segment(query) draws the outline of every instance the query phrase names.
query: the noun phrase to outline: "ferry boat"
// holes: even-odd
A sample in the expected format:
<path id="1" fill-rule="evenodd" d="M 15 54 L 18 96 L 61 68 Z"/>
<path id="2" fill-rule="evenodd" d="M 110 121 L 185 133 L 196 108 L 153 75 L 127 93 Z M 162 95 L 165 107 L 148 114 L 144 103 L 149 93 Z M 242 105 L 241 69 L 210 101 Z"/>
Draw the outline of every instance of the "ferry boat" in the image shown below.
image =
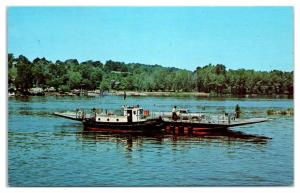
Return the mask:
<path id="1" fill-rule="evenodd" d="M 226 113 L 218 115 L 212 115 L 200 113 L 191 113 L 185 109 L 180 109 L 176 111 L 176 118 L 172 117 L 174 112 L 152 112 L 150 116 L 149 110 L 145 110 L 138 105 L 136 106 L 122 106 L 120 114 L 110 112 L 101 110 L 93 109 L 90 114 L 85 113 L 84 111 L 76 110 L 76 112 L 54 113 L 55 115 L 74 120 L 81 121 L 84 126 L 84 130 L 89 131 L 98 131 L 121 132 L 156 132 L 161 131 L 182 134 L 218 130 L 226 130 L 231 127 L 233 127 L 263 122 L 270 120 L 266 118 L 256 118 L 244 119 L 238 118 L 233 114 Z"/>

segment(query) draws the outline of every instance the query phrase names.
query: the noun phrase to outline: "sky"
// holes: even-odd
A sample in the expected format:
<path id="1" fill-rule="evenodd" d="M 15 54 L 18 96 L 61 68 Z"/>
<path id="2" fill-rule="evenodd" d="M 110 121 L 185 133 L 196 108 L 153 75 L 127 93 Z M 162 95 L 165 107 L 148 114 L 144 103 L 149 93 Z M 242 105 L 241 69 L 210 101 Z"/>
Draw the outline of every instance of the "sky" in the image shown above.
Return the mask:
<path id="1" fill-rule="evenodd" d="M 167 67 L 175 67 L 194 71 L 198 66 L 202 67 L 208 64 L 223 64 L 229 69 L 238 69 L 242 68 L 267 71 L 274 70 L 292 71 L 294 67 L 294 15 L 292 7 L 9 7 L 7 11 L 8 19 L 8 26 L 7 45 L 8 53 L 13 53 L 16 58 L 21 54 L 32 60 L 40 56 L 52 61 L 76 58 L 80 62 L 88 60 L 99 60 L 103 63 L 108 60 L 120 61 L 127 63 L 133 62 L 147 64 L 157 64 Z"/>

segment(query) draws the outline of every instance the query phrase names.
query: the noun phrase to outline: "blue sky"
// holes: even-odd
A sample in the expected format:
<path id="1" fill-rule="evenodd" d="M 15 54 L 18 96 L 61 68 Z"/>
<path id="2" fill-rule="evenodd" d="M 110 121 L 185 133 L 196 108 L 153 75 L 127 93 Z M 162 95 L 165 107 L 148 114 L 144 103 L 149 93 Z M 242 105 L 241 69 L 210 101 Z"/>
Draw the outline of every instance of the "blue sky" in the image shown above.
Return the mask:
<path id="1" fill-rule="evenodd" d="M 293 7 L 288 7 L 8 7 L 8 51 L 16 56 L 23 54 L 31 60 L 37 57 L 45 57 L 52 61 L 76 58 L 81 62 L 90 59 L 104 62 L 109 59 L 117 61 L 130 62 L 137 62 L 147 64 L 159 64 L 164 66 L 195 70 L 197 66 L 203 66 L 209 64 L 223 64 L 230 69 L 237 69 L 242 68 L 268 71 L 274 69 L 290 71 L 294 68 L 293 35 Z"/>

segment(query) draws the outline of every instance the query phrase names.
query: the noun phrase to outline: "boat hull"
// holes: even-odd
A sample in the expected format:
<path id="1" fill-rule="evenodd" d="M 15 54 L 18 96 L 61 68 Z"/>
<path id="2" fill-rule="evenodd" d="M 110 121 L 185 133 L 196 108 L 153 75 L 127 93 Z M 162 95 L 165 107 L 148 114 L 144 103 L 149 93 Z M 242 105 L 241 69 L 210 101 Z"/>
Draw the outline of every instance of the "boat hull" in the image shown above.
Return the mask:
<path id="1" fill-rule="evenodd" d="M 97 122 L 93 120 L 89 119 L 87 119 L 82 121 L 84 128 L 85 131 L 96 131 L 115 132 L 154 132 L 161 131 L 163 128 L 163 124 L 160 120 L 156 119 L 152 119 L 144 121 L 139 122 L 125 123 L 105 122 Z"/>

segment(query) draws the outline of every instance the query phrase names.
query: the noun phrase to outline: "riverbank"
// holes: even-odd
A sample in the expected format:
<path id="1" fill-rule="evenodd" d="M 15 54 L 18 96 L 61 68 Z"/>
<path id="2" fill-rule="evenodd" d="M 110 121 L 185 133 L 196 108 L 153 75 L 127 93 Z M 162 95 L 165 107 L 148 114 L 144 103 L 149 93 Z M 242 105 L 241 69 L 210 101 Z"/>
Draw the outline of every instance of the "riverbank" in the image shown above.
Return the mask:
<path id="1" fill-rule="evenodd" d="M 238 98 L 283 98 L 293 99 L 293 96 L 280 94 L 282 95 L 266 95 L 250 94 L 242 95 L 222 94 L 211 93 L 199 92 L 178 92 L 158 91 L 150 92 L 144 91 L 125 91 L 126 92 L 126 96 L 148 96 L 167 97 L 212 97 L 219 98 L 217 97 L 224 98 L 228 98 L 226 97 L 233 98 L 231 97 Z M 111 91 L 110 90 L 109 94 L 117 96 L 124 96 L 124 91 Z"/>
<path id="2" fill-rule="evenodd" d="M 209 97 L 210 95 L 209 93 L 197 92 L 146 92 L 130 91 L 126 91 L 126 96 L 164 96 L 168 97 L 169 96 L 174 97 L 178 96 L 179 97 L 187 97 L 191 96 L 196 97 Z M 113 95 L 120 96 L 124 96 L 124 91 L 111 91 L 110 93 Z"/>
<path id="3" fill-rule="evenodd" d="M 152 92 L 142 91 L 125 91 L 127 97 L 128 96 L 142 96 L 163 97 L 206 97 L 219 98 L 217 97 L 224 98 L 233 98 L 231 97 L 238 98 L 268 98 L 289 99 L 293 99 L 293 96 L 285 95 L 259 95 L 255 94 L 239 95 L 224 94 L 220 95 L 214 93 L 196 92 L 180 92 L 156 91 Z M 32 96 L 88 96 L 93 97 L 107 95 L 120 96 L 124 96 L 124 91 L 120 91 L 112 90 L 108 92 L 107 91 L 102 93 L 98 90 L 93 90 L 95 91 L 81 91 L 71 92 L 73 91 L 67 92 L 57 92 L 53 91 L 51 92 L 47 91 L 37 94 L 29 94 Z M 19 93 L 12 93 L 14 94 L 9 93 L 9 97 L 20 96 L 25 96 Z"/>

